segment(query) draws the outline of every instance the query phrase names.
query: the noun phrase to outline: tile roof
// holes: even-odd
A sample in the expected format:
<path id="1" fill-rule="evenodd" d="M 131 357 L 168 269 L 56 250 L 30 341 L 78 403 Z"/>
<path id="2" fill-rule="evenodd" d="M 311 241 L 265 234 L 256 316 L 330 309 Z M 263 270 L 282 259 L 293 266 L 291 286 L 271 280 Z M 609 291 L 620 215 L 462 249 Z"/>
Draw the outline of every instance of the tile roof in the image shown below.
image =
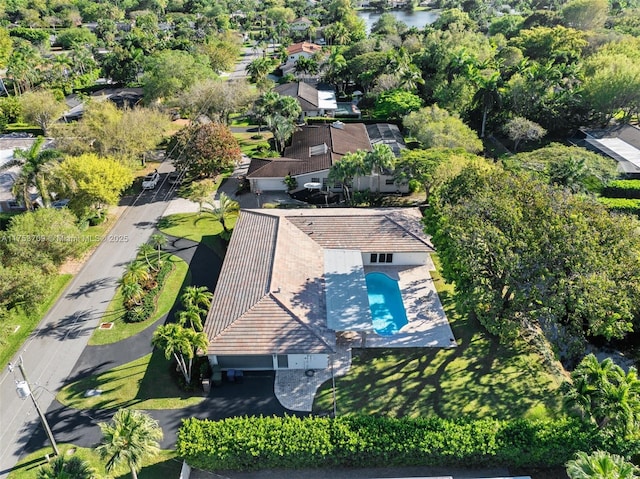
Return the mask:
<path id="1" fill-rule="evenodd" d="M 287 54 L 290 55 L 303 52 L 312 54 L 323 49 L 321 46 L 316 44 L 304 41 L 290 45 L 287 49 Z"/>
<path id="2" fill-rule="evenodd" d="M 315 111 L 319 109 L 318 90 L 313 87 L 313 86 L 303 82 L 292 82 L 276 86 L 273 90 L 281 95 L 296 98 L 301 106 L 302 111 Z"/>
<path id="3" fill-rule="evenodd" d="M 370 151 L 371 147 L 365 125 L 359 123 L 343 124 L 340 129 L 332 125 L 312 125 L 299 128 L 292 136 L 291 145 L 285 149 L 285 158 L 274 159 L 269 163 L 263 163 L 266 160 L 252 161 L 247 176 L 253 178 L 274 178 L 283 177 L 288 174 L 297 175 L 327 170 L 346 153 L 353 152 L 359 149 Z M 311 155 L 312 147 L 327 145 L 327 151 Z"/>
<path id="4" fill-rule="evenodd" d="M 362 251 L 421 252 L 433 252 L 428 239 L 421 230 L 420 215 L 418 209 L 355 209 L 341 208 L 329 210 L 242 210 L 231 239 L 204 328 L 209 340 L 209 354 L 267 354 L 328 353 L 335 347 L 335 334 L 327 328 L 326 317 L 327 305 L 324 280 L 324 249 L 357 249 Z"/>

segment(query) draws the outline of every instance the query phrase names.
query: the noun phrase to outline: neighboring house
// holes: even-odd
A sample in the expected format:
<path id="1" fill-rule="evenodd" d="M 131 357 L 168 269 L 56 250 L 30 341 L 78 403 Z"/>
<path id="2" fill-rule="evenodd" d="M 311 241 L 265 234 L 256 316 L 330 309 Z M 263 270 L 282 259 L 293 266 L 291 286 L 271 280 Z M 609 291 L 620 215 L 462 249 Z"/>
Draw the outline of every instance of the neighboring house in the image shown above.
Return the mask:
<path id="1" fill-rule="evenodd" d="M 37 138 L 25 137 L 20 137 L 9 135 L 4 136 L 0 136 L 0 212 L 9 212 L 22 211 L 25 209 L 23 205 L 18 204 L 12 190 L 21 169 L 19 165 L 10 166 L 14 161 L 14 151 L 17 149 L 28 150 L 35 142 Z M 51 148 L 53 144 L 53 140 L 49 140 L 44 144 L 43 148 Z M 33 196 L 33 200 L 37 200 L 38 196 L 34 189 Z"/>
<path id="2" fill-rule="evenodd" d="M 383 141 L 377 136 L 379 132 L 391 131 L 394 125 L 381 124 L 377 129 L 374 124 L 366 126 L 361 123 L 344 123 L 337 121 L 329 125 L 313 125 L 300 127 L 293 135 L 291 145 L 285 149 L 283 158 L 270 159 L 252 159 L 248 170 L 247 177 L 250 183 L 251 191 L 287 191 L 284 178 L 289 175 L 296 179 L 298 186 L 302 187 L 306 183 L 320 183 L 325 190 L 329 188 L 328 176 L 331 166 L 340 160 L 345 154 L 359 150 L 371 151 L 372 145 L 369 130 L 374 134 L 373 140 L 377 142 Z M 377 191 L 379 186 L 381 192 L 393 193 L 408 191 L 408 184 L 396 184 L 390 172 L 381 176 L 371 175 L 353 178 L 353 189 Z M 340 185 L 333 185 L 333 190 L 340 191 Z M 395 140 L 402 141 L 401 137 Z"/>
<path id="3" fill-rule="evenodd" d="M 287 49 L 287 59 L 281 68 L 283 75 L 295 72 L 296 61 L 302 57 L 311 58 L 316 53 L 322 51 L 322 46 L 309 42 L 305 41 L 290 45 Z"/>
<path id="4" fill-rule="evenodd" d="M 433 248 L 421 229 L 421 215 L 418 209 L 361 209 L 338 208 L 334 209 L 262 210 L 242 210 L 227 251 L 204 327 L 209 340 L 207 353 L 211 364 L 227 369 L 262 370 L 327 368 L 336 347 L 336 335 L 342 332 L 368 334 L 374 332 L 365 276 L 370 271 L 392 267 L 400 271 L 429 265 Z"/>
<path id="5" fill-rule="evenodd" d="M 294 82 L 276 86 L 273 90 L 281 95 L 296 98 L 301 107 L 302 111 L 300 121 L 307 117 L 322 116 L 332 116 L 337 108 L 336 96 L 334 90 L 320 90 L 308 83 L 302 82 Z"/>
<path id="6" fill-rule="evenodd" d="M 313 25 L 312 21 L 305 17 L 299 17 L 292 21 L 289 25 L 289 30 L 293 32 L 302 32 L 307 30 Z"/>
<path id="7" fill-rule="evenodd" d="M 582 146 L 610 157 L 618 162 L 618 171 L 631 177 L 636 178 L 640 178 L 640 128 L 632 125 L 621 125 L 616 127 L 604 130 L 581 130 L 586 138 L 573 142 L 578 145 Z"/>

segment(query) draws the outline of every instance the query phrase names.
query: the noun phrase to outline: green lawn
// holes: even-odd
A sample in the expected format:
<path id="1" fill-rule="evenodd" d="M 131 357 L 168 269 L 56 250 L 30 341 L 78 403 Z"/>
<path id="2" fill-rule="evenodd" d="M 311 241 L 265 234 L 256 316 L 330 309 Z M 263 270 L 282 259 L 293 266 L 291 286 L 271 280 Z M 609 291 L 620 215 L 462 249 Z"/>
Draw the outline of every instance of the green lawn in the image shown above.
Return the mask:
<path id="1" fill-rule="evenodd" d="M 57 394 L 56 399 L 64 405 L 77 409 L 102 409 L 115 408 L 156 409 L 177 409 L 197 404 L 203 400 L 199 390 L 190 395 L 179 388 L 176 381 L 172 376 L 172 362 L 166 359 L 163 352 L 157 350 L 152 353 L 134 361 L 112 369 L 102 374 L 89 376 L 66 386 Z M 84 397 L 84 392 L 89 389 L 99 389 L 103 391 L 101 395 L 89 397 Z"/>
<path id="2" fill-rule="evenodd" d="M 258 150 L 261 145 L 269 144 L 269 140 L 273 137 L 272 133 L 263 127 L 260 133 L 254 132 L 233 133 L 234 137 L 238 140 L 242 153 L 250 157 L 258 156 L 259 158 Z M 263 137 L 260 139 L 252 139 L 251 137 L 258 134 Z"/>
<path id="3" fill-rule="evenodd" d="M 165 234 L 177 237 L 183 237 L 193 241 L 200 242 L 211 249 L 223 259 L 226 246 L 219 236 L 223 230 L 221 224 L 210 215 L 206 214 L 188 213 L 171 215 L 162 219 L 159 224 L 160 230 Z M 233 227 L 237 219 L 237 215 L 229 215 L 227 221 L 228 227 Z"/>
<path id="4" fill-rule="evenodd" d="M 145 321 L 137 323 L 128 323 L 123 320 L 125 310 L 123 310 L 121 288 L 118 287 L 114 296 L 107 308 L 101 322 L 114 322 L 113 329 L 96 329 L 89 341 L 89 345 L 101 345 L 114 343 L 134 335 L 152 325 L 158 319 L 168 313 L 178 299 L 179 294 L 183 287 L 190 284 L 189 265 L 177 256 L 171 255 L 165 259 L 173 263 L 173 269 L 166 278 L 164 286 L 158 297 L 155 312 L 150 318 Z"/>
<path id="5" fill-rule="evenodd" d="M 15 355 L 31 332 L 39 323 L 62 293 L 72 277 L 69 273 L 62 275 L 56 275 L 51 277 L 51 290 L 49 295 L 36 309 L 33 313 L 28 314 L 19 308 L 11 312 L 2 322 L 0 326 L 0 365 L 3 369 L 14 355 Z"/>
<path id="6" fill-rule="evenodd" d="M 161 450 L 157 456 L 145 460 L 144 465 L 138 476 L 139 479 L 164 479 L 168 477 L 178 477 L 181 469 L 181 461 L 177 459 L 175 451 L 167 450 Z M 107 475 L 104 469 L 104 463 L 93 449 L 83 448 L 70 444 L 58 444 L 61 454 L 68 456 L 73 454 L 88 462 L 95 471 L 95 479 L 121 479 L 130 478 L 130 471 L 126 469 L 119 470 L 116 474 Z M 8 479 L 35 479 L 38 468 L 46 463 L 44 456 L 51 452 L 51 448 L 44 448 L 27 456 L 19 462 L 9 474 Z"/>
<path id="7" fill-rule="evenodd" d="M 385 414 L 398 417 L 436 414 L 443 417 L 493 417 L 505 419 L 523 417 L 544 419 L 564 415 L 561 396 L 558 391 L 560 379 L 545 368 L 539 356 L 522 345 L 501 346 L 496 338 L 488 335 L 475 319 L 463 317 L 455 311 L 452 286 L 444 283 L 436 272 L 432 272 L 443 305 L 458 344 L 456 349 L 424 349 L 420 348 L 379 350 L 375 349 L 354 350 L 353 365 L 347 376 L 336 379 L 337 413 Z M 331 384 L 326 382 L 317 394 L 314 406 L 314 412 L 330 411 L 332 407 Z"/>

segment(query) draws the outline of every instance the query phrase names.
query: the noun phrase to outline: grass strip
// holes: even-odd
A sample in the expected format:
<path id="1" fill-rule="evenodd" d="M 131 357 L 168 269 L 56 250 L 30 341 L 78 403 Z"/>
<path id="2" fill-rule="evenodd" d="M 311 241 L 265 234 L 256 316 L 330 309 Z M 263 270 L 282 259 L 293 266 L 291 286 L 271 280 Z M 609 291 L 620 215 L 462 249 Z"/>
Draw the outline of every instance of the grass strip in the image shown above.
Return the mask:
<path id="1" fill-rule="evenodd" d="M 172 375 L 175 371 L 171 371 L 173 362 L 166 360 L 163 352 L 157 350 L 152 353 L 129 363 L 116 367 L 104 373 L 87 377 L 68 385 L 61 389 L 56 398 L 63 405 L 77 409 L 118 409 L 123 408 L 146 409 L 179 409 L 200 403 L 205 398 L 197 391 L 195 395 L 184 392 L 178 387 L 177 382 Z M 103 391 L 100 395 L 85 397 L 85 392 L 90 389 L 97 389 Z"/>
<path id="2" fill-rule="evenodd" d="M 168 275 L 157 299 L 156 310 L 150 318 L 144 321 L 136 323 L 128 323 L 123 320 L 125 312 L 122 295 L 121 287 L 118 287 L 114 296 L 107 308 L 101 322 L 112 322 L 114 326 L 110 329 L 96 329 L 89 341 L 88 345 L 102 345 L 114 343 L 135 335 L 154 324 L 156 320 L 169 312 L 177 300 L 182 288 L 190 283 L 189 265 L 177 256 L 171 255 L 166 260 L 173 263 L 173 269 Z"/>
<path id="3" fill-rule="evenodd" d="M 179 476 L 181 467 L 181 461 L 177 459 L 175 451 L 169 450 L 162 450 L 155 457 L 144 459 L 143 467 L 138 476 L 139 479 L 154 479 Z M 95 479 L 122 479 L 130 477 L 130 471 L 126 469 L 117 470 L 115 474 L 107 474 L 104 469 L 104 463 L 93 449 L 78 447 L 72 444 L 58 444 L 61 454 L 68 457 L 74 455 L 88 462 L 95 472 Z M 23 458 L 8 475 L 8 479 L 33 479 L 40 467 L 46 464 L 45 455 L 51 453 L 51 448 L 43 448 Z"/>
<path id="4" fill-rule="evenodd" d="M 21 347 L 27 338 L 44 317 L 52 306 L 58 299 L 73 276 L 69 274 L 51 276 L 51 286 L 49 295 L 32 313 L 28 313 L 19 307 L 13 310 L 3 321 L 0 327 L 0 365 L 4 368 Z"/>

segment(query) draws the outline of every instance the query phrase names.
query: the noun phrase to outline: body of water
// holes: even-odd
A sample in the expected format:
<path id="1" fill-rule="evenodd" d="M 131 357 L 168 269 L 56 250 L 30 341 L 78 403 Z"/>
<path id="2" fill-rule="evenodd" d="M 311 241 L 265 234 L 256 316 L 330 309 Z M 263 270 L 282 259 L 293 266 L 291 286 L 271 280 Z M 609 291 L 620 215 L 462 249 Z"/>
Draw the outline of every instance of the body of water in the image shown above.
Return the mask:
<path id="1" fill-rule="evenodd" d="M 414 27 L 421 29 L 437 20 L 440 16 L 440 12 L 435 10 L 424 10 L 411 12 L 405 10 L 393 9 L 386 12 L 392 14 L 400 21 L 404 23 L 409 27 Z M 360 10 L 357 15 L 365 21 L 367 33 L 370 33 L 372 27 L 382 14 L 371 10 Z"/>

